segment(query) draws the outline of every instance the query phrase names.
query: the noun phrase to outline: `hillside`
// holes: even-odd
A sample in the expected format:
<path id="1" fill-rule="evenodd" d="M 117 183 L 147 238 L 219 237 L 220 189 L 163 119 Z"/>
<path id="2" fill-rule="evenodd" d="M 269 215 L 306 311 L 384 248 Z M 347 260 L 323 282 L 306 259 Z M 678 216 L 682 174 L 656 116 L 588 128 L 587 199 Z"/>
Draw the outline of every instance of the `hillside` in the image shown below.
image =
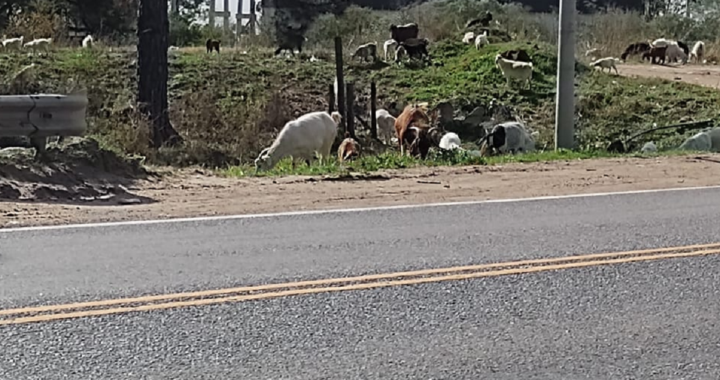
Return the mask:
<path id="1" fill-rule="evenodd" d="M 0 56 L 0 72 L 11 73 L 32 62 L 37 64 L 34 79 L 24 90 L 34 92 L 65 91 L 71 82 L 87 86 L 90 99 L 89 117 L 90 131 L 106 146 L 126 153 L 146 156 L 150 159 L 173 164 L 200 164 L 220 166 L 251 161 L 263 145 L 269 143 L 283 123 L 303 113 L 327 108 L 327 93 L 334 76 L 333 56 L 323 51 L 312 52 L 319 60 L 274 58 L 270 50 L 243 51 L 226 49 L 219 55 L 208 55 L 201 49 L 189 49 L 172 52 L 170 71 L 171 117 L 174 124 L 189 143 L 181 150 L 163 150 L 155 154 L 146 148 L 146 132 L 129 105 L 135 91 L 135 53 L 101 51 L 92 53 L 62 48 L 49 57 Z M 346 68 L 347 80 L 355 81 L 360 105 L 367 105 L 370 79 L 378 83 L 379 107 L 386 107 L 391 101 L 427 101 L 432 103 L 449 100 L 462 115 L 481 105 L 492 112 L 505 106 L 516 116 L 541 132 L 539 146 L 551 142 L 554 115 L 555 49 L 548 45 L 532 45 L 518 42 L 493 44 L 478 51 L 473 47 L 453 42 L 440 42 L 430 47 L 435 64 L 428 67 L 351 63 Z M 630 133 L 648 128 L 654 123 L 661 125 L 716 117 L 720 94 L 715 90 L 687 84 L 649 79 L 637 79 L 590 72 L 583 65 L 578 65 L 578 138 L 582 148 L 604 147 L 621 132 Z M 535 68 L 532 90 L 508 89 L 493 61 L 496 52 L 517 47 L 528 49 L 533 57 Z M 681 136 L 670 136 L 658 145 L 677 144 Z"/>

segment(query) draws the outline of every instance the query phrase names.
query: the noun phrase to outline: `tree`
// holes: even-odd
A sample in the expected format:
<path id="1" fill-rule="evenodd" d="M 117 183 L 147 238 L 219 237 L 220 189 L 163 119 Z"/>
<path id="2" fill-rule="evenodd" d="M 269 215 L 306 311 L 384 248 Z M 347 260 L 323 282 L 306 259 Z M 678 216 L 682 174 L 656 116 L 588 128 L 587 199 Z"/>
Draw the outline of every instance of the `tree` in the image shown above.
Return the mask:
<path id="1" fill-rule="evenodd" d="M 182 141 L 180 136 L 170 123 L 168 112 L 167 84 L 168 80 L 168 36 L 169 32 L 168 9 L 168 2 L 164 0 L 141 0 L 140 5 L 137 30 L 138 38 L 138 103 L 140 111 L 150 119 L 152 124 L 152 146 L 158 148 L 165 144 L 173 145 Z"/>

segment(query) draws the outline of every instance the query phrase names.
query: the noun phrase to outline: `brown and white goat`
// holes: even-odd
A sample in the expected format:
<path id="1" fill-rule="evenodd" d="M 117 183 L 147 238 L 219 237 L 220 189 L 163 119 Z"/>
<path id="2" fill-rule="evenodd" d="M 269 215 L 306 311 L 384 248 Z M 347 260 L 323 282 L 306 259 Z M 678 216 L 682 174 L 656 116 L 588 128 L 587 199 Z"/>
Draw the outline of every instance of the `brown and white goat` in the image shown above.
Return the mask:
<path id="1" fill-rule="evenodd" d="M 404 154 L 404 148 L 406 141 L 410 146 L 411 154 L 417 154 L 412 150 L 416 148 L 421 150 L 422 157 L 427 153 L 422 154 L 422 147 L 425 145 L 424 140 L 429 140 L 427 133 L 430 128 L 432 122 L 436 117 L 437 113 L 437 109 L 432 111 L 430 116 L 423 108 L 416 105 L 407 105 L 402 112 L 395 120 L 395 129 L 401 154 Z M 410 132 L 411 136 L 405 136 L 412 127 L 414 129 Z"/>

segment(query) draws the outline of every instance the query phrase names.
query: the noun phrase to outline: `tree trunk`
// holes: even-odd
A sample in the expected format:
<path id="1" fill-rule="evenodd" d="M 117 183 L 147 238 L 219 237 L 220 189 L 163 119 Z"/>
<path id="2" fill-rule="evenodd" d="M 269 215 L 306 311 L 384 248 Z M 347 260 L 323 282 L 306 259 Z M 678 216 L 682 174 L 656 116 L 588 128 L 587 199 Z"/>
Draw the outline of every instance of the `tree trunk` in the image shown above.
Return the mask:
<path id="1" fill-rule="evenodd" d="M 138 23 L 138 61 L 138 102 L 140 111 L 150 119 L 152 126 L 151 134 L 153 147 L 158 148 L 164 144 L 173 145 L 181 142 L 181 138 L 169 122 L 167 89 L 168 75 L 168 40 L 169 28 L 167 0 L 141 0 L 140 5 Z"/>

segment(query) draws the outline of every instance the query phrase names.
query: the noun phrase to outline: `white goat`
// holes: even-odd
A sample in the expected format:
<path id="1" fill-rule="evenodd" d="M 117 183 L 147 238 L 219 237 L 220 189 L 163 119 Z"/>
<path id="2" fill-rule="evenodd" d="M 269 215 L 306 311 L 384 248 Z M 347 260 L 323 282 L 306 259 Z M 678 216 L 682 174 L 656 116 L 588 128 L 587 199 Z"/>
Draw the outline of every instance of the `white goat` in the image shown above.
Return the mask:
<path id="1" fill-rule="evenodd" d="M 700 132 L 687 139 L 680 145 L 679 149 L 684 150 L 710 151 L 715 152 L 720 151 L 720 128 L 712 128 L 712 129 Z"/>
<path id="2" fill-rule="evenodd" d="M 532 62 L 523 62 L 504 59 L 500 54 L 497 54 L 495 58 L 495 64 L 501 71 L 507 81 L 507 85 L 510 86 L 511 79 L 516 79 L 527 83 L 530 90 L 531 86 L 531 82 L 533 67 Z"/>
<path id="3" fill-rule="evenodd" d="M 88 34 L 82 41 L 82 47 L 85 48 L 92 48 L 94 43 L 94 39 L 93 39 L 92 35 Z"/>
<path id="4" fill-rule="evenodd" d="M 511 121 L 496 125 L 487 137 L 487 142 L 490 147 L 493 147 L 501 153 L 531 152 L 535 150 L 535 142 L 538 132 L 529 133 L 523 124 L 515 121 Z"/>
<path id="5" fill-rule="evenodd" d="M 269 170 L 285 157 L 292 156 L 294 165 L 296 160 L 303 159 L 309 162 L 318 153 L 322 162 L 330 158 L 331 149 L 337 135 L 337 131 L 341 118 L 339 112 L 333 112 L 331 116 L 323 110 L 302 115 L 297 119 L 286 123 L 271 146 L 262 151 L 255 161 L 256 170 Z"/>
<path id="6" fill-rule="evenodd" d="M 487 31 L 484 31 L 483 34 L 477 35 L 475 39 L 475 46 L 478 50 L 484 46 L 489 45 L 489 41 L 487 37 Z"/>
<path id="7" fill-rule="evenodd" d="M 408 55 L 407 51 L 404 46 L 400 45 L 398 45 L 395 52 L 395 62 L 398 63 L 402 60 L 402 58 Z"/>
<path id="8" fill-rule="evenodd" d="M 691 61 L 694 58 L 697 63 L 701 63 L 704 56 L 705 46 L 703 41 L 697 41 L 694 45 L 691 51 L 689 57 Z"/>
<path id="9" fill-rule="evenodd" d="M 384 42 L 383 47 L 384 53 L 384 57 L 385 61 L 389 61 L 389 54 L 390 52 L 394 52 L 398 44 L 396 43 L 398 42 L 393 39 L 389 39 Z"/>
<path id="10" fill-rule="evenodd" d="M 473 41 L 475 37 L 475 33 L 473 32 L 469 32 L 465 33 L 462 39 L 462 42 L 465 44 L 469 44 Z"/>
<path id="11" fill-rule="evenodd" d="M 452 132 L 448 132 L 443 135 L 439 143 L 439 148 L 447 150 L 462 149 L 460 145 L 461 141 L 459 137 L 456 133 Z"/>
<path id="12" fill-rule="evenodd" d="M 592 67 L 600 67 L 601 73 L 606 68 L 608 69 L 608 73 L 610 73 L 611 69 L 615 69 L 616 75 L 619 75 L 618 71 L 616 67 L 616 62 L 620 62 L 620 60 L 616 58 L 612 57 L 605 57 L 592 62 L 590 65 Z"/>
<path id="13" fill-rule="evenodd" d="M 677 62 L 679 59 L 683 64 L 687 63 L 688 56 L 678 44 L 674 41 L 670 41 L 667 46 L 666 51 L 666 59 L 671 62 Z"/>
<path id="14" fill-rule="evenodd" d="M 377 58 L 377 42 L 371 42 L 373 43 L 368 43 L 360 46 L 356 49 L 351 58 L 352 59 L 359 57 L 363 58 L 363 60 L 367 60 L 367 58 L 372 57 L 374 62 Z"/>
<path id="15" fill-rule="evenodd" d="M 387 110 L 383 109 L 377 110 L 375 115 L 377 123 L 377 135 L 384 143 L 388 145 L 392 143 L 392 138 L 396 136 L 395 123 L 396 118 L 391 115 Z"/>
<path id="16" fill-rule="evenodd" d="M 13 50 L 17 51 L 21 49 L 23 45 L 24 37 L 25 36 L 20 37 L 5 39 L 2 42 L 3 48 L 7 51 L 13 51 Z"/>
<path id="17" fill-rule="evenodd" d="M 664 38 L 660 38 L 655 40 L 651 43 L 652 46 L 660 48 L 665 47 L 667 47 L 670 42 L 670 41 Z"/>
<path id="18" fill-rule="evenodd" d="M 41 50 L 45 52 L 49 52 L 50 46 L 52 43 L 52 38 L 41 38 L 39 39 L 35 39 L 27 43 L 25 43 L 24 47 L 29 49 L 34 52 Z"/>

